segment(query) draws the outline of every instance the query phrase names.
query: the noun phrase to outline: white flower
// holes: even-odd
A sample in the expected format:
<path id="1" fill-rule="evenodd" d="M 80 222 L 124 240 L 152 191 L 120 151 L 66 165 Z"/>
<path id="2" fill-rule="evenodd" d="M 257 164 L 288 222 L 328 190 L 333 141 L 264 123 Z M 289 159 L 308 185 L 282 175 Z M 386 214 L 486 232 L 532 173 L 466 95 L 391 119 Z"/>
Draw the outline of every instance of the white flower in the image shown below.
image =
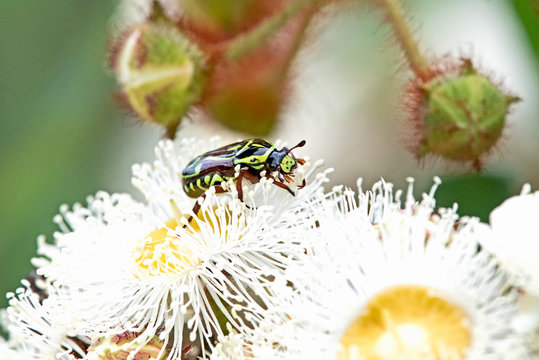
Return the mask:
<path id="1" fill-rule="evenodd" d="M 187 226 L 177 225 L 185 222 L 176 205 L 184 201 L 182 193 L 169 193 L 169 209 L 155 203 L 145 206 L 122 194 L 111 195 L 101 192 L 89 198 L 87 209 L 76 204 L 71 212 L 65 207 L 60 208 L 62 215 L 56 218 L 62 231 L 55 235 L 55 244 L 51 245 L 41 239 L 38 252 L 44 256 L 34 261 L 39 273 L 46 277 L 54 291 L 47 301 L 55 301 L 72 319 L 72 329 L 78 333 L 88 334 L 94 339 L 130 332 L 137 334 L 134 340 L 138 346 L 131 356 L 158 335 L 164 342 L 157 359 L 179 359 L 184 350 L 186 326 L 190 341 L 198 341 L 202 346 L 202 356 L 213 341 L 224 334 L 219 318 L 223 318 L 237 329 L 243 329 L 259 318 L 265 304 L 271 304 L 273 297 L 268 289 L 280 273 L 290 257 L 301 251 L 284 226 L 280 231 L 268 225 L 274 215 L 269 206 L 248 207 L 232 195 L 224 197 L 218 196 L 210 189 L 199 213 Z"/>
<path id="2" fill-rule="evenodd" d="M 507 277 L 490 255 L 478 246 L 478 238 L 484 232 L 476 219 L 458 219 L 454 209 L 441 209 L 438 214 L 434 213 L 433 189 L 420 203 L 415 202 L 410 185 L 403 207 L 400 203 L 401 191 L 393 192 L 391 184 L 380 182 L 375 185 L 372 192 L 360 195 L 357 203 L 351 191 L 345 190 L 341 197 L 313 204 L 314 223 L 311 231 L 304 231 L 304 243 L 307 248 L 303 261 L 294 263 L 288 268 L 287 279 L 292 279 L 295 288 L 282 288 L 280 305 L 269 309 L 260 326 L 244 338 L 243 353 L 248 359 L 340 359 L 399 359 L 453 360 L 458 359 L 524 359 L 529 354 L 521 338 L 512 333 L 511 324 L 515 311 L 518 294 L 506 281 Z"/>
<path id="3" fill-rule="evenodd" d="M 219 341 L 216 347 L 212 350 L 211 360 L 227 360 L 231 359 L 238 360 L 246 360 L 245 348 L 246 350 L 246 345 L 241 334 L 237 333 L 233 329 L 229 329 L 229 334 L 218 339 Z"/>
<path id="4" fill-rule="evenodd" d="M 26 280 L 22 280 L 24 287 L 17 289 L 16 294 L 8 292 L 9 304 L 2 317 L 1 321 L 9 334 L 9 343 L 0 344 L 0 359 L 45 360 L 74 360 L 77 356 L 84 356 L 86 347 L 85 342 L 86 340 L 68 331 L 68 320 L 62 310 L 57 308 L 46 299 L 42 300 L 38 295 L 30 290 L 30 283 Z"/>
<path id="5" fill-rule="evenodd" d="M 490 213 L 490 224 L 492 228 L 492 235 L 481 243 L 499 258 L 502 263 L 515 277 L 517 282 L 533 295 L 539 297 L 539 192 L 530 193 L 529 185 L 524 187 L 522 194 L 508 199 Z"/>
<path id="6" fill-rule="evenodd" d="M 9 360 L 18 360 L 23 359 L 21 360 L 26 360 L 26 358 L 22 356 L 18 356 L 18 355 L 15 350 L 10 347 L 6 340 L 4 340 L 1 336 L 0 339 L 0 355 L 2 359 Z"/>

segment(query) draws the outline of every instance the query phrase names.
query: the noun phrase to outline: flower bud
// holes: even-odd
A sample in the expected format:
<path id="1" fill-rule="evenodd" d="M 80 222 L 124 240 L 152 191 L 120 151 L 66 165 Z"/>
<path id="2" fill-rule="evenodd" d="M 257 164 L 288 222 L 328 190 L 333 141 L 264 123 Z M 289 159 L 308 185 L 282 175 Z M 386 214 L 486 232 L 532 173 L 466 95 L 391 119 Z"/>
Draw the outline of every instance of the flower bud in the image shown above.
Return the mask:
<path id="1" fill-rule="evenodd" d="M 182 9 L 183 26 L 187 26 L 189 30 L 202 37 L 204 41 L 225 41 L 252 27 L 275 11 L 281 8 L 286 1 L 280 0 L 236 0 L 232 1 L 214 0 L 175 0 Z"/>
<path id="2" fill-rule="evenodd" d="M 232 80 L 229 88 L 224 90 L 220 93 L 212 98 L 208 108 L 208 112 L 212 117 L 226 126 L 237 131 L 241 131 L 256 136 L 267 136 L 275 126 L 280 112 L 283 101 L 282 95 L 285 84 L 283 79 L 273 84 L 266 82 L 258 81 L 254 81 L 250 84 L 238 79 L 238 81 Z M 248 74 L 253 75 L 258 70 L 245 69 Z"/>
<path id="3" fill-rule="evenodd" d="M 486 76 L 477 72 L 469 60 L 465 60 L 453 71 L 442 72 L 429 81 L 415 85 L 419 100 L 412 116 L 416 120 L 421 138 L 419 144 L 415 150 L 417 156 L 421 158 L 428 154 L 436 154 L 449 160 L 463 162 L 471 162 L 478 171 L 481 167 L 481 157 L 489 153 L 501 137 L 510 105 L 519 99 L 505 93 Z"/>
<path id="4" fill-rule="evenodd" d="M 120 39 L 112 58 L 115 72 L 129 106 L 145 121 L 158 123 L 170 129 L 175 129 L 192 104 L 198 100 L 201 94 L 204 82 L 202 54 L 195 45 L 191 43 L 172 25 L 160 21 L 160 23 L 146 23 L 136 26 Z"/>
<path id="5" fill-rule="evenodd" d="M 89 347 L 86 358 L 89 360 L 126 360 L 131 358 L 131 354 L 135 355 L 133 359 L 155 359 L 157 360 L 166 359 L 168 354 L 165 350 L 160 357 L 158 357 L 164 345 L 164 341 L 155 336 L 135 353 L 140 344 L 136 340 L 137 334 L 128 331 L 121 334 L 101 338 Z"/>
<path id="6" fill-rule="evenodd" d="M 274 34 L 261 46 L 235 60 L 224 62 L 216 68 L 208 85 L 208 95 L 204 100 L 202 106 L 210 116 L 230 128 L 257 136 L 267 136 L 274 128 L 289 97 L 290 65 L 302 38 L 302 34 L 309 19 L 309 14 L 303 13 L 291 20 Z"/>

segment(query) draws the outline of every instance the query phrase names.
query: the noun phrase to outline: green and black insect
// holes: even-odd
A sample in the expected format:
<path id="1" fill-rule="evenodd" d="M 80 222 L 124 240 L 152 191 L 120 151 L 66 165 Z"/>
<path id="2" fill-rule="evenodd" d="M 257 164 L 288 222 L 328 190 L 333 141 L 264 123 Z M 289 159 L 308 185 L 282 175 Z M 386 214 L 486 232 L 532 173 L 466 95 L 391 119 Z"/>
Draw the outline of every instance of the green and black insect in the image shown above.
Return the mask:
<path id="1" fill-rule="evenodd" d="M 235 182 L 239 199 L 243 202 L 242 180 L 246 179 L 253 183 L 258 182 L 263 176 L 273 180 L 275 185 L 286 190 L 294 196 L 294 192 L 286 184 L 293 181 L 291 175 L 297 166 L 305 163 L 304 159 L 297 158 L 291 153 L 293 149 L 304 146 L 306 142 L 302 141 L 295 146 L 289 149 L 285 147 L 279 150 L 268 141 L 260 139 L 248 139 L 221 147 L 207 152 L 191 160 L 182 172 L 182 182 L 185 193 L 189 196 L 195 198 L 205 196 L 204 192 L 213 186 L 218 194 L 226 191 L 220 184 L 231 179 Z M 197 201 L 193 211 L 196 215 L 200 206 Z M 277 179 L 271 174 L 277 172 Z M 300 187 L 306 185 L 304 181 Z M 239 164 L 239 173 L 236 169 Z"/>

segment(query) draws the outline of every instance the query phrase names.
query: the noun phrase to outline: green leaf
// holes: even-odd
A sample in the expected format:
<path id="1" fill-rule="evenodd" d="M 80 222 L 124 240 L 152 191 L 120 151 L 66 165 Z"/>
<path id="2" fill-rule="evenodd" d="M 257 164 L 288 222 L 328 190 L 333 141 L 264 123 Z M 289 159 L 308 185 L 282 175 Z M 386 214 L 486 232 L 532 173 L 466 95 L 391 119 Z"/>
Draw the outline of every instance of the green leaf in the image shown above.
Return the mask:
<path id="1" fill-rule="evenodd" d="M 535 0 L 514 0 L 512 1 L 514 9 L 524 28 L 528 37 L 530 44 L 534 50 L 537 59 L 539 62 L 539 3 Z"/>
<path id="2" fill-rule="evenodd" d="M 458 214 L 461 216 L 474 216 L 479 217 L 483 222 L 488 222 L 488 217 L 491 211 L 509 197 L 513 195 L 511 190 L 510 181 L 503 177 L 492 175 L 471 174 L 462 176 L 442 178 L 442 183 L 436 193 L 437 206 L 442 207 L 452 207 L 454 203 L 458 203 Z"/>

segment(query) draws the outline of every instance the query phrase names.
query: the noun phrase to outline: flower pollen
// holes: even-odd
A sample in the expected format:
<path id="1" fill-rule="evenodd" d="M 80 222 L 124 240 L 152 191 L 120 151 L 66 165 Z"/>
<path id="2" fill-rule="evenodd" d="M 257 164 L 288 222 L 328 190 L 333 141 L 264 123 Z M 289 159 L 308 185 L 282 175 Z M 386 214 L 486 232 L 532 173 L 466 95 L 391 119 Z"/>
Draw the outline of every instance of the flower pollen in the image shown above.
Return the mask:
<path id="1" fill-rule="evenodd" d="M 465 359 L 467 349 L 471 346 L 470 320 L 463 310 L 447 301 L 431 290 L 423 287 L 415 286 L 399 286 L 382 292 L 369 301 L 359 317 L 347 328 L 340 341 L 341 349 L 338 355 L 338 360 L 375 359 L 416 359 L 449 360 Z"/>
<path id="2" fill-rule="evenodd" d="M 195 234 L 199 234 L 198 238 L 204 238 L 204 233 L 209 231 L 222 234 L 223 239 L 229 239 L 229 228 L 232 224 L 230 209 L 215 206 L 199 211 L 197 215 L 188 221 L 188 216 L 180 214 L 177 206 L 173 205 L 175 217 L 166 221 L 163 227 L 153 231 L 140 241 L 135 252 L 136 269 L 134 273 L 136 278 L 159 276 L 180 276 L 190 269 L 202 263 L 201 254 L 210 251 L 211 246 L 202 240 L 196 243 L 192 241 Z M 170 233 L 177 228 L 179 224 L 186 224 L 181 232 Z M 238 221 L 242 221 L 241 217 Z"/>
<path id="3" fill-rule="evenodd" d="M 187 247 L 181 243 L 181 239 L 178 236 L 170 235 L 168 230 L 175 229 L 178 224 L 176 219 L 171 219 L 166 222 L 164 226 L 152 232 L 139 242 L 135 254 L 135 262 L 136 264 L 135 277 L 148 276 L 180 275 L 200 262 L 200 259 L 193 259 L 193 252 Z"/>

